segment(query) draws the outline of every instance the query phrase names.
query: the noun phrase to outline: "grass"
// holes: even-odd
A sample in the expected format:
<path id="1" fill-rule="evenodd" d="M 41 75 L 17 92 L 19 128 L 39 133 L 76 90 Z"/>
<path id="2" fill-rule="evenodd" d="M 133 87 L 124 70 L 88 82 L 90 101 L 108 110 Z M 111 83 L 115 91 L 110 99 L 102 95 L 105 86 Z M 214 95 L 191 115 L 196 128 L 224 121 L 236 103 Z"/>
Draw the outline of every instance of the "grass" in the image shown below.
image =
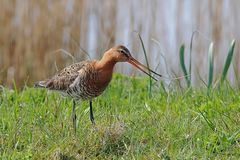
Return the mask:
<path id="1" fill-rule="evenodd" d="M 222 84 L 225 79 L 231 63 L 232 61 L 234 50 L 236 41 L 235 43 L 235 41 L 234 39 L 231 43 L 230 49 L 229 49 L 227 58 L 226 59 L 223 71 L 222 72 L 221 82 Z"/>
<path id="2" fill-rule="evenodd" d="M 211 43 L 210 44 L 208 54 L 208 63 L 209 67 L 208 72 L 208 81 L 207 85 L 208 91 L 211 89 L 213 81 L 213 77 L 214 73 L 213 75 L 214 67 L 214 63 L 213 50 L 213 46 L 214 46 L 213 42 Z"/>
<path id="3" fill-rule="evenodd" d="M 149 63 L 146 50 L 144 44 L 143 40 L 140 34 L 138 33 L 137 33 L 140 40 L 144 55 L 145 60 L 148 68 L 152 68 L 149 66 Z M 149 77 L 149 97 L 151 97 L 152 89 L 152 79 L 153 78 Z M 149 75 L 151 75 L 151 71 L 148 71 Z"/>
<path id="4" fill-rule="evenodd" d="M 218 76 L 219 68 L 225 64 L 220 57 L 226 57 L 226 53 L 227 49 L 225 44 L 233 38 L 240 39 L 238 26 L 240 26 L 239 11 L 240 1 L 235 0 L 226 6 L 224 1 L 212 1 L 208 3 L 201 3 L 199 2 L 187 4 L 176 1 L 173 5 L 169 5 L 167 1 L 160 1 L 156 0 L 152 3 L 146 3 L 142 0 L 138 2 L 132 1 L 123 2 L 125 6 L 119 5 L 118 1 L 93 1 L 85 0 L 57 1 L 52 1 L 26 0 L 22 3 L 16 0 L 1 0 L 0 21 L 0 84 L 6 86 L 12 87 L 12 80 L 15 79 L 17 87 L 22 87 L 25 83 L 29 84 L 34 81 L 48 77 L 55 73 L 57 68 L 62 68 L 72 63 L 72 58 L 63 53 L 71 53 L 79 61 L 90 59 L 86 52 L 93 58 L 100 58 L 104 51 L 116 45 L 121 44 L 125 44 L 137 59 L 146 64 L 142 52 L 142 48 L 137 36 L 133 34 L 134 30 L 139 32 L 142 36 L 145 46 L 150 67 L 155 67 L 158 62 L 159 64 L 158 72 L 164 73 L 167 67 L 179 76 L 181 73 L 180 67 L 175 58 L 178 53 L 179 43 L 185 43 L 185 56 L 186 67 L 191 85 L 195 84 L 194 80 L 198 78 L 196 70 L 207 75 L 207 65 L 202 66 L 203 60 L 203 56 L 207 51 L 208 43 L 213 40 L 216 52 L 214 77 Z M 235 56 L 239 51 L 239 43 L 237 40 L 233 59 L 236 66 L 239 66 L 239 56 Z M 123 64 L 117 68 L 127 74 L 136 73 L 131 69 L 126 69 Z M 160 44 L 156 45 L 149 40 L 156 39 Z M 239 67 L 236 67 L 236 73 L 240 73 Z M 233 72 L 232 67 L 230 67 L 231 76 Z M 169 17 L 169 11 L 174 14 Z M 166 61 L 168 65 L 166 67 L 163 61 Z M 225 13 L 224 17 L 219 13 Z M 166 60 L 162 61 L 163 55 Z M 206 76 L 202 78 L 206 81 Z M 180 17 L 176 20 L 175 21 L 175 17 Z M 200 15 L 205 15 L 200 18 Z"/>
<path id="5" fill-rule="evenodd" d="M 180 63 L 182 70 L 184 74 L 185 79 L 187 83 L 187 86 L 190 87 L 191 85 L 191 79 L 190 76 L 191 78 L 191 73 L 189 69 L 189 74 L 188 74 L 185 64 L 185 60 L 184 59 L 185 51 L 184 53 L 185 47 L 184 45 L 185 44 L 181 45 L 179 53 Z M 191 62 L 190 63 L 191 65 Z M 189 68 L 190 70 L 190 67 Z"/>
<path id="6" fill-rule="evenodd" d="M 96 121 L 96 126 L 91 125 L 89 118 L 88 107 L 88 103 L 84 102 L 78 105 L 77 110 L 78 121 L 77 126 L 77 133 L 74 137 L 71 119 L 71 100 L 67 98 L 63 98 L 58 93 L 26 87 L 22 91 L 2 89 L 0 96 L 0 159 L 109 159 L 222 159 L 240 159 L 240 139 L 240 101 L 239 90 L 235 90 L 226 85 L 207 94 L 206 90 L 198 90 L 194 89 L 184 90 L 175 90 L 165 91 L 162 87 L 155 85 L 152 86 L 152 97 L 148 98 L 148 90 L 149 78 L 131 78 L 115 74 L 112 83 L 104 93 L 93 102 Z"/>

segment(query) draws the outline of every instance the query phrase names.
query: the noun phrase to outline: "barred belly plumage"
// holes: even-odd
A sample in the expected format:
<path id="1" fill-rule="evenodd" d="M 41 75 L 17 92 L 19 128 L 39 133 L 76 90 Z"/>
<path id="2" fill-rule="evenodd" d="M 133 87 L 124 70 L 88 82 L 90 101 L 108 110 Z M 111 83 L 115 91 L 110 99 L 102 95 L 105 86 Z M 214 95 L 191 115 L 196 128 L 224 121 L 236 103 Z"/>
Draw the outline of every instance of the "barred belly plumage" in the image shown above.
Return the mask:
<path id="1" fill-rule="evenodd" d="M 77 100 L 86 100 L 94 98 L 100 95 L 103 91 L 99 91 L 95 90 L 91 86 L 87 86 L 81 85 L 82 86 L 72 88 L 68 90 L 67 89 L 67 94 L 71 97 Z"/>
<path id="2" fill-rule="evenodd" d="M 76 82 L 78 84 L 71 87 L 69 87 L 69 88 L 66 92 L 69 96 L 77 100 L 87 100 L 92 99 L 98 96 L 102 93 L 105 88 L 100 88 L 96 86 L 95 82 L 97 79 L 97 74 L 95 73 L 89 73 L 88 71 L 88 75 L 91 75 L 89 76 L 78 80 L 80 81 Z"/>

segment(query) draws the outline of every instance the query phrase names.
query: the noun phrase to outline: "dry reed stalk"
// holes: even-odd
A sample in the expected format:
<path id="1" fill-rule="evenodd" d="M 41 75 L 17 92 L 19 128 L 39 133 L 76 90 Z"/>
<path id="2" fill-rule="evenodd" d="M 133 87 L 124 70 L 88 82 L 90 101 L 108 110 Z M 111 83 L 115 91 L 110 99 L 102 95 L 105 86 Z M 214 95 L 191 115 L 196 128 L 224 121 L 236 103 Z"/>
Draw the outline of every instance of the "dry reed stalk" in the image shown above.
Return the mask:
<path id="1" fill-rule="evenodd" d="M 170 68 L 176 73 L 181 75 L 181 71 L 178 64 L 177 57 L 180 42 L 184 42 L 187 49 L 190 42 L 191 35 L 194 30 L 200 31 L 203 36 L 199 35 L 195 36 L 195 46 L 193 46 L 193 81 L 198 84 L 197 76 L 198 71 L 202 75 L 207 76 L 206 55 L 209 43 L 204 37 L 205 36 L 214 41 L 217 54 L 215 61 L 215 73 L 222 68 L 224 59 L 226 55 L 229 43 L 234 37 L 238 43 L 240 36 L 239 27 L 240 23 L 239 12 L 240 1 L 234 0 L 230 2 L 227 0 L 214 0 L 210 2 L 206 0 L 200 2 L 196 0 L 194 1 L 189 0 L 182 2 L 176 0 L 170 1 L 163 1 L 153 0 L 150 2 L 143 0 L 137 0 L 133 1 L 123 0 L 110 1 L 106 0 L 101 1 L 91 0 L 65 0 L 61 1 L 15 0 L 0 0 L 0 23 L 0 83 L 11 86 L 13 78 L 18 86 L 22 86 L 27 78 L 30 85 L 33 80 L 41 79 L 53 74 L 55 71 L 55 61 L 59 69 L 73 62 L 70 58 L 63 54 L 52 54 L 52 52 L 62 48 L 74 55 L 78 61 L 89 58 L 82 49 L 86 50 L 92 58 L 99 58 L 106 49 L 116 44 L 122 43 L 128 46 L 136 58 L 140 58 L 143 63 L 144 59 L 141 49 L 139 41 L 133 31 L 138 31 L 143 37 L 150 62 L 150 66 L 154 67 L 160 62 L 159 56 L 159 51 L 158 46 L 152 44 L 151 39 L 153 38 L 159 41 L 163 49 L 164 56 L 165 56 Z M 120 71 L 128 74 L 133 72 L 125 65 L 120 65 Z M 240 67 L 239 58 L 236 53 L 235 59 L 236 65 Z M 233 78 L 231 70 L 227 78 Z M 160 72 L 164 72 L 164 67 L 160 66 Z M 237 45 L 236 52 L 239 52 Z"/>

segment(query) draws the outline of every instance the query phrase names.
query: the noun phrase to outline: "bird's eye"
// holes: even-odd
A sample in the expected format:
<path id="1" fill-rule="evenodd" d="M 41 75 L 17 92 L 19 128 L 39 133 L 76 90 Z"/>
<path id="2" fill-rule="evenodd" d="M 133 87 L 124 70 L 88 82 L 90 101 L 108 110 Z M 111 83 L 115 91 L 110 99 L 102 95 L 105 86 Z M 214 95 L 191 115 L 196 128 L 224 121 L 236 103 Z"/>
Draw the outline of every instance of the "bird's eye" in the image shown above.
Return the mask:
<path id="1" fill-rule="evenodd" d="M 120 50 L 120 52 L 124 54 L 125 53 L 124 50 Z"/>

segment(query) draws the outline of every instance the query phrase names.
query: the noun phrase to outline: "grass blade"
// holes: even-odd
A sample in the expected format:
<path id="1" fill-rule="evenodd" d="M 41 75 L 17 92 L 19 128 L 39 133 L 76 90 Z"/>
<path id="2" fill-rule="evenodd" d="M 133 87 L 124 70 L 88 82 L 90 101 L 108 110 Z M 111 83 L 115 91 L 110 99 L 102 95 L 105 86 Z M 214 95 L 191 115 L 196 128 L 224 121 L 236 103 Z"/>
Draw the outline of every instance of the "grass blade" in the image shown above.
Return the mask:
<path id="1" fill-rule="evenodd" d="M 212 121 L 208 118 L 205 116 L 203 112 L 199 110 L 200 115 L 201 115 L 208 125 L 213 131 L 216 131 L 216 127 Z"/>
<path id="2" fill-rule="evenodd" d="M 193 44 L 193 40 L 195 33 L 198 33 L 195 31 L 192 33 L 190 45 L 190 50 L 189 63 L 189 75 L 190 73 L 189 77 L 190 83 L 191 81 L 191 75 L 192 71 L 191 73 L 192 67 L 192 52 Z"/>
<path id="3" fill-rule="evenodd" d="M 239 91 L 240 87 L 238 77 L 238 72 L 237 68 L 238 68 L 236 63 L 233 63 L 233 68 L 235 81 L 236 84 Z"/>
<path id="4" fill-rule="evenodd" d="M 209 91 L 212 86 L 213 78 L 213 72 L 214 66 L 213 62 L 214 64 L 213 59 L 213 43 L 212 41 L 209 47 L 208 56 L 209 71 L 208 69 L 208 85 L 207 83 L 208 91 Z"/>
<path id="5" fill-rule="evenodd" d="M 227 58 L 225 62 L 224 68 L 221 76 L 221 83 L 223 83 L 225 79 L 229 68 L 231 63 L 234 51 L 235 45 L 235 40 L 233 40 L 231 44 L 230 48 L 228 52 Z"/>
<path id="6" fill-rule="evenodd" d="M 145 60 L 148 68 L 150 68 L 147 56 L 146 50 L 142 39 L 140 34 L 138 33 L 137 33 L 139 37 L 142 47 L 144 54 Z M 151 97 L 152 89 L 152 79 L 153 78 L 149 77 L 149 97 Z M 151 74 L 151 72 L 149 71 L 150 76 Z"/>
<path id="7" fill-rule="evenodd" d="M 180 57 L 180 61 L 181 67 L 185 77 L 186 83 L 187 81 L 187 86 L 190 87 L 191 83 L 189 78 L 188 75 L 185 64 L 184 57 L 184 53 L 185 47 L 183 43 L 180 48 L 180 53 L 179 51 Z"/>

